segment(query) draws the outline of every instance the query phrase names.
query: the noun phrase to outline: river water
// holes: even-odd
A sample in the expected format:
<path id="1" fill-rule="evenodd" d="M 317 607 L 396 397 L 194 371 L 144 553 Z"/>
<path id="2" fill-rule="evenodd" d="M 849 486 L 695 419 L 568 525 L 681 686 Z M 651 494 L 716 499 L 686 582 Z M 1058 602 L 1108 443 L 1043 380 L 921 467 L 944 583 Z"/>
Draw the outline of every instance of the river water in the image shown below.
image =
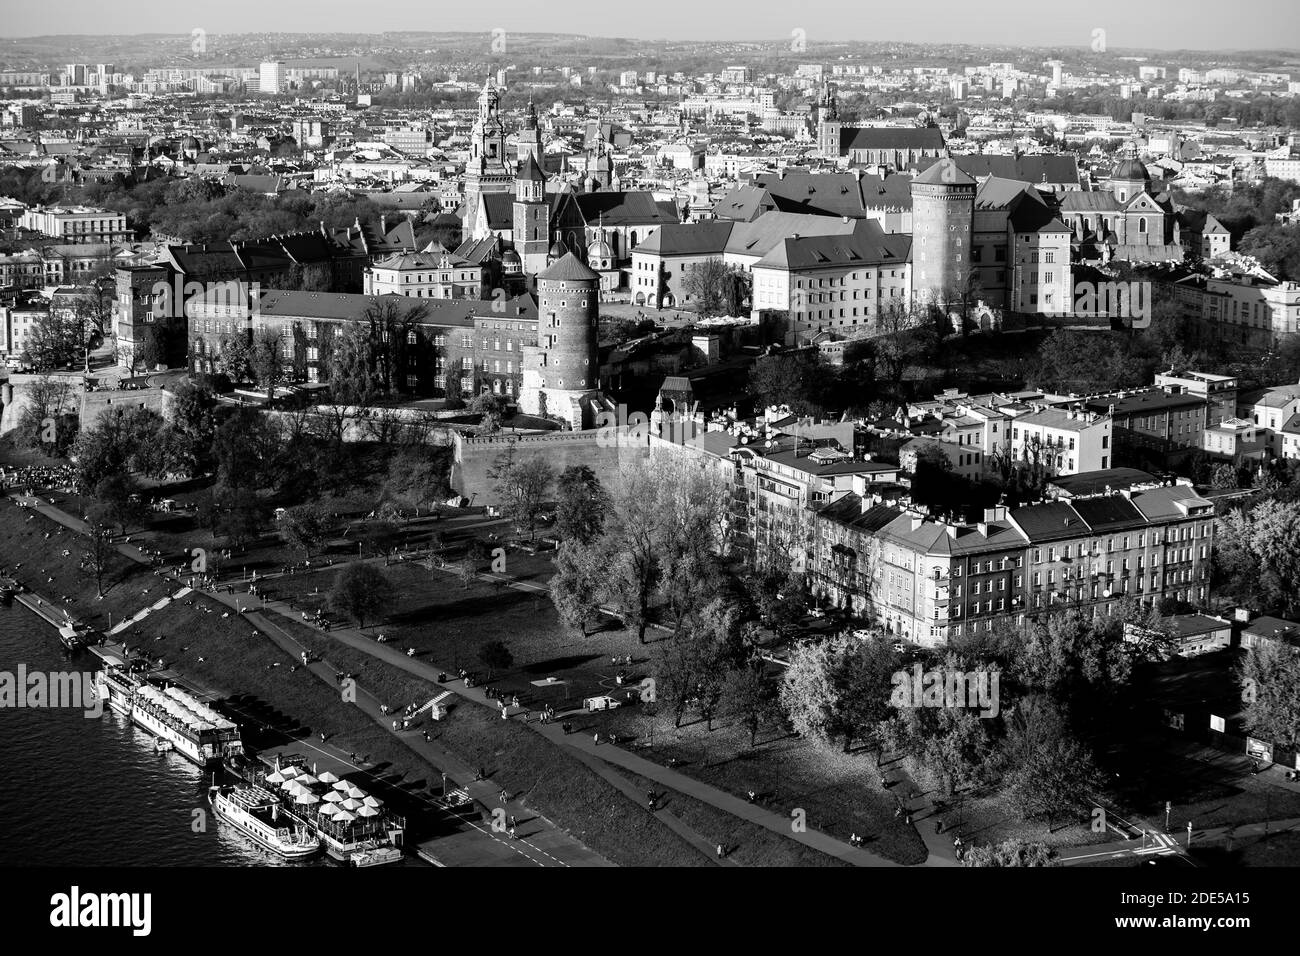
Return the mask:
<path id="1" fill-rule="evenodd" d="M 287 864 L 213 818 L 205 799 L 211 776 L 177 754 L 155 754 L 151 737 L 105 705 L 101 718 L 86 718 L 81 709 L 0 707 L 0 865 L 129 866 L 273 866 L 328 865 L 322 857 L 309 864 Z M 0 607 L 0 671 L 16 674 L 21 663 L 29 672 L 95 671 L 99 659 L 86 651 L 71 656 L 62 648 L 53 629 L 22 606 Z"/>

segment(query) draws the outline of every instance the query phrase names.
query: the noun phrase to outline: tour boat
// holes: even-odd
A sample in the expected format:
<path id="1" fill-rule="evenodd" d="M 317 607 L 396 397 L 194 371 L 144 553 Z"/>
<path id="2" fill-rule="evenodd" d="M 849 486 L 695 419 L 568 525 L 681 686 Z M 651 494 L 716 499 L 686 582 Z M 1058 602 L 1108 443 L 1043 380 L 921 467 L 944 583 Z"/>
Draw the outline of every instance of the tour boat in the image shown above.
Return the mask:
<path id="1" fill-rule="evenodd" d="M 184 690 L 173 686 L 163 690 L 114 666 L 107 666 L 96 675 L 100 698 L 108 702 L 111 708 L 130 717 L 135 724 L 171 746 L 174 750 L 200 766 L 216 763 L 244 753 L 238 726 Z"/>
<path id="2" fill-rule="evenodd" d="M 284 812 L 278 796 L 257 786 L 213 787 L 209 791 L 209 800 L 215 814 L 251 839 L 259 846 L 288 860 L 304 859 L 317 853 L 321 847 L 321 840 Z"/>

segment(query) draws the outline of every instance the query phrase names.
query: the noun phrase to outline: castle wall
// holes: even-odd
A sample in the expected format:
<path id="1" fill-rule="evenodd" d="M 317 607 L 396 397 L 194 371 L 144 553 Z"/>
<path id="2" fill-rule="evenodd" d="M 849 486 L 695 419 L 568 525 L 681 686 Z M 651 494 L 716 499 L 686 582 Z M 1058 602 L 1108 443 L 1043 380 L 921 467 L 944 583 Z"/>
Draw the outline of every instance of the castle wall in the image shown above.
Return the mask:
<path id="1" fill-rule="evenodd" d="M 454 456 L 450 481 L 453 489 L 463 495 L 475 495 L 475 504 L 500 504 L 494 489 L 494 482 L 487 474 L 499 456 L 513 448 L 516 463 L 539 456 L 547 461 L 558 474 L 571 465 L 585 465 L 591 468 L 600 482 L 608 487 L 617 477 L 621 466 L 625 463 L 645 460 L 649 456 L 648 437 L 632 435 L 627 430 L 600 428 L 576 432 L 559 432 L 543 435 L 521 437 L 514 441 L 497 438 L 466 438 L 458 434 L 454 438 Z"/>

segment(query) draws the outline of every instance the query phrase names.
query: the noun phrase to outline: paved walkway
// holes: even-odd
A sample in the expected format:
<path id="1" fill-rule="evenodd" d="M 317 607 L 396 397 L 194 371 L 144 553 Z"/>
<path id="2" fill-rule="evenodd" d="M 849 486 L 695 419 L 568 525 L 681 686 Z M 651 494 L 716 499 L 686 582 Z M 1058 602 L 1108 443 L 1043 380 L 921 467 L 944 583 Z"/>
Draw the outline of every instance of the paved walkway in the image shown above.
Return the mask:
<path id="1" fill-rule="evenodd" d="M 523 724 L 581 758 L 584 753 L 633 772 L 667 788 L 694 798 L 741 819 L 751 822 L 824 853 L 859 866 L 900 866 L 894 862 L 815 830 L 794 832 L 791 818 L 745 800 L 608 743 L 598 745 L 586 734 L 564 734 L 559 720 L 544 724 L 534 719 Z M 258 608 L 281 614 L 368 655 L 498 712 L 500 704 L 487 697 L 483 686 L 468 688 L 457 678 L 439 681 L 440 668 L 389 645 L 379 643 L 354 627 L 333 627 L 327 632 L 321 631 L 282 601 L 257 602 Z M 213 595 L 233 607 L 236 599 L 248 600 L 245 595 Z M 512 717 L 518 719 L 526 710 L 512 708 Z"/>

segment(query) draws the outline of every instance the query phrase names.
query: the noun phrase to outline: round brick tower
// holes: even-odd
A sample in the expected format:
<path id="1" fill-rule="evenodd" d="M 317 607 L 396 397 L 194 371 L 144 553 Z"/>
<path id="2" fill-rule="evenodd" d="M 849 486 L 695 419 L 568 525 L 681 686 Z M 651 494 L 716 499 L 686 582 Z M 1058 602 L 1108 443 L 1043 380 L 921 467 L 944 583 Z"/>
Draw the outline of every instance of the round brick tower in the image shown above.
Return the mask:
<path id="1" fill-rule="evenodd" d="M 599 275 L 570 252 L 538 276 L 538 343 L 543 359 L 540 369 L 541 387 L 547 390 L 586 391 L 597 388 L 598 358 L 598 301 Z"/>
<path id="2" fill-rule="evenodd" d="M 521 391 L 521 405 L 526 412 L 563 418 L 575 429 L 587 427 L 600 397 L 598 391 L 598 317 L 599 275 L 569 251 L 539 275 L 537 280 L 538 312 L 537 346 L 525 352 L 525 376 Z"/>
<path id="3" fill-rule="evenodd" d="M 946 299 L 966 287 L 970 274 L 974 204 L 976 182 L 958 168 L 953 159 L 945 158 L 938 161 L 914 179 L 911 185 L 913 225 L 913 296 L 915 301 L 922 302 L 936 296 Z"/>

